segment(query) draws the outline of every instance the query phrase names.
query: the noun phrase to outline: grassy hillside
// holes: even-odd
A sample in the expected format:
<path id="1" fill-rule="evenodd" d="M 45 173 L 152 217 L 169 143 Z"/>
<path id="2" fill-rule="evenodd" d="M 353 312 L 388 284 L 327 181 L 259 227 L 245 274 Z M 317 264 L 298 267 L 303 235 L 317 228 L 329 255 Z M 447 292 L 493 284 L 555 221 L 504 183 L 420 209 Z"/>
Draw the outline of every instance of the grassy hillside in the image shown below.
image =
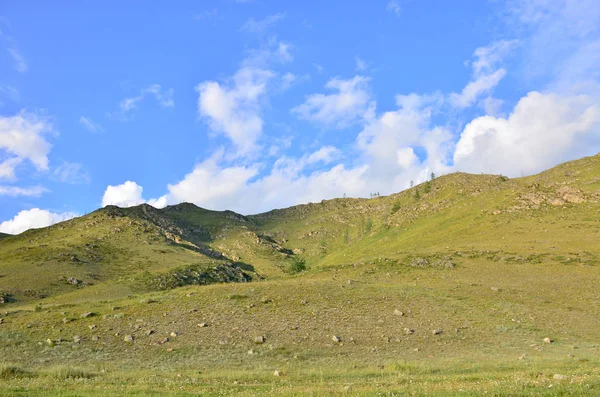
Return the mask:
<path id="1" fill-rule="evenodd" d="M 0 293 L 6 303 L 0 304 L 0 394 L 57 395 L 171 394 L 244 395 L 485 395 L 600 395 L 600 302 L 597 288 L 600 283 L 600 159 L 599 155 L 560 165 L 533 177 L 510 179 L 497 175 L 450 174 L 394 195 L 369 199 L 333 199 L 250 216 L 206 210 L 187 203 L 158 210 L 146 205 L 125 209 L 107 207 L 81 218 L 3 239 L 0 243 Z"/>

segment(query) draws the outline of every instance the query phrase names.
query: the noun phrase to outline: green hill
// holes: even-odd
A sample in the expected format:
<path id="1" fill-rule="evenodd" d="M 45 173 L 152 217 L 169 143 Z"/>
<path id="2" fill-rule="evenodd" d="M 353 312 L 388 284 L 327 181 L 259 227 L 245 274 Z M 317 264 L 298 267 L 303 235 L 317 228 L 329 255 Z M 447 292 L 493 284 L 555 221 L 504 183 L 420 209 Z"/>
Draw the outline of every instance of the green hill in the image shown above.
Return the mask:
<path id="1" fill-rule="evenodd" d="M 60 394 L 69 389 L 86 394 L 123 393 L 145 390 L 168 393 L 261 395 L 403 394 L 478 395 L 489 391 L 501 395 L 594 395 L 600 393 L 599 349 L 600 307 L 598 298 L 600 241 L 600 154 L 564 164 L 537 175 L 512 180 L 499 175 L 450 174 L 390 196 L 367 199 L 340 198 L 247 216 L 230 211 L 210 211 L 186 203 L 159 209 L 146 205 L 129 208 L 107 207 L 79 218 L 1 240 L 0 254 L 0 343 L 2 347 L 0 380 L 6 390 L 33 395 Z"/>

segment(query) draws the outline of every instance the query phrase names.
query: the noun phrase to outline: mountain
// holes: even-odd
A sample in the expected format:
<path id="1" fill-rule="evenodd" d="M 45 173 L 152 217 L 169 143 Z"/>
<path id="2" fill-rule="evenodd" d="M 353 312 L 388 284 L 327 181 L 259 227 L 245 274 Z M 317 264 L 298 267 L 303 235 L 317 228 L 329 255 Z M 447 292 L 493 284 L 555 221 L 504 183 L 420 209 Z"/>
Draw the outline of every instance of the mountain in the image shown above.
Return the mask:
<path id="1" fill-rule="evenodd" d="M 106 207 L 75 219 L 0 240 L 0 341 L 5 361 L 30 374 L 38 374 L 28 390 L 42 395 L 55 379 L 47 369 L 69 363 L 102 378 L 105 387 L 117 393 L 131 383 L 146 387 L 158 373 L 191 392 L 210 392 L 236 381 L 230 393 L 270 394 L 334 393 L 347 387 L 348 372 L 368 391 L 375 372 L 385 391 L 401 379 L 418 394 L 436 392 L 435 384 L 465 385 L 469 376 L 481 376 L 486 387 L 502 387 L 509 394 L 520 394 L 526 382 L 535 391 L 549 383 L 554 373 L 572 373 L 574 382 L 555 385 L 567 395 L 599 384 L 597 347 L 600 316 L 597 287 L 600 282 L 600 154 L 560 165 L 537 175 L 512 179 L 499 175 L 448 174 L 393 195 L 368 199 L 339 198 L 246 216 L 230 211 L 212 211 L 187 203 L 157 209 L 147 205 L 128 208 Z M 289 383 L 273 385 L 274 369 L 289 374 Z M 26 376 L 12 376 L 17 391 Z M 169 391 L 169 385 L 155 382 L 156 390 Z M 93 384 L 80 386 L 91 392 Z"/>
<path id="2" fill-rule="evenodd" d="M 155 289 L 166 278 L 178 278 L 178 272 L 200 271 L 206 273 L 203 280 L 173 280 L 162 287 L 196 283 L 210 283 L 218 272 L 224 271 L 229 274 L 213 281 L 247 281 L 252 279 L 285 277 L 298 256 L 313 270 L 375 260 L 404 263 L 417 255 L 453 258 L 457 252 L 506 251 L 522 256 L 566 255 L 575 248 L 596 246 L 596 217 L 590 217 L 600 200 L 600 162 L 598 155 L 561 165 L 535 176 L 513 179 L 495 175 L 449 174 L 394 195 L 366 199 L 340 198 L 247 216 L 230 211 L 212 211 L 187 203 L 157 209 L 145 204 L 130 208 L 106 207 L 87 215 L 45 228 L 28 231 L 0 242 L 0 291 L 10 294 L 14 301 L 23 302 L 65 294 L 81 297 L 89 294 L 83 288 L 93 288 L 95 297 L 105 296 L 116 297 Z M 595 254 L 585 253 L 585 260 L 594 260 Z"/>

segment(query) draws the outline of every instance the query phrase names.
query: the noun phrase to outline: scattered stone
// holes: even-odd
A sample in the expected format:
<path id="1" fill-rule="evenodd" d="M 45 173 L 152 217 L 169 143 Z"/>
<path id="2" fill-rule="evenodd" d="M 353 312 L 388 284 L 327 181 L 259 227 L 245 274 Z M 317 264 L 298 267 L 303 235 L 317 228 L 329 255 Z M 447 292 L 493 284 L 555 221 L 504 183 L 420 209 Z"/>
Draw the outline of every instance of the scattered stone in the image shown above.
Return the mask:
<path id="1" fill-rule="evenodd" d="M 404 312 L 401 311 L 397 309 L 394 310 L 394 315 L 399 316 L 404 316 Z"/>
<path id="2" fill-rule="evenodd" d="M 415 330 L 408 328 L 404 328 L 404 331 L 406 335 L 410 335 L 415 333 Z"/>
<path id="3" fill-rule="evenodd" d="M 333 341 L 337 343 L 341 343 L 342 342 L 342 338 L 338 336 L 334 335 L 333 334 L 332 339 Z"/>
<path id="4" fill-rule="evenodd" d="M 194 293 L 194 292 L 190 292 L 186 294 L 186 297 L 190 297 L 195 294 Z"/>
<path id="5" fill-rule="evenodd" d="M 278 377 L 283 376 L 283 372 L 278 370 L 275 370 L 273 374 L 274 376 Z"/>
<path id="6" fill-rule="evenodd" d="M 273 299 L 267 298 L 263 298 L 261 301 L 261 303 L 266 304 L 274 302 L 271 300 Z"/>
<path id="7" fill-rule="evenodd" d="M 91 330 L 93 330 L 97 328 L 97 325 L 93 324 L 91 325 L 90 325 L 87 327 Z"/>
<path id="8" fill-rule="evenodd" d="M 436 329 L 432 331 L 433 336 L 434 335 L 438 335 L 442 334 L 443 331 L 439 329 Z"/>
<path id="9" fill-rule="evenodd" d="M 170 333 L 170 336 L 175 338 L 176 337 L 177 337 L 181 334 L 178 332 L 176 332 L 174 331 Z"/>
<path id="10" fill-rule="evenodd" d="M 208 326 L 208 324 L 206 323 L 199 323 L 198 326 L 199 327 L 203 328 Z"/>
<path id="11" fill-rule="evenodd" d="M 255 352 L 251 349 L 246 353 L 249 355 L 253 355 L 254 353 Z"/>
<path id="12" fill-rule="evenodd" d="M 173 352 L 174 349 L 173 348 L 169 348 L 168 347 L 167 352 Z"/>
<path id="13" fill-rule="evenodd" d="M 146 336 L 150 336 L 150 335 L 154 334 L 154 330 L 146 330 L 145 333 Z"/>
<path id="14" fill-rule="evenodd" d="M 82 314 L 81 313 L 81 318 L 87 318 L 91 317 L 95 315 L 93 312 L 86 312 Z"/>
<path id="15" fill-rule="evenodd" d="M 81 341 L 81 336 L 77 335 L 73 337 L 73 342 L 76 343 L 80 343 Z"/>
<path id="16" fill-rule="evenodd" d="M 522 354 L 519 358 L 519 360 L 525 360 L 527 358 L 527 354 L 523 353 L 525 354 Z"/>
<path id="17" fill-rule="evenodd" d="M 73 285 L 79 285 L 83 282 L 82 281 L 74 277 L 70 277 L 67 279 L 67 283 Z"/>
<path id="18" fill-rule="evenodd" d="M 545 337 L 547 338 L 544 338 L 544 342 L 548 344 L 549 344 L 553 343 L 553 339 L 552 341 L 549 337 Z"/>
<path id="19" fill-rule="evenodd" d="M 124 340 L 125 342 L 129 343 L 133 343 L 134 339 L 133 335 L 125 335 Z"/>
<path id="20" fill-rule="evenodd" d="M 55 345 L 55 343 L 52 339 L 48 338 L 46 341 L 46 344 L 51 347 Z"/>
<path id="21" fill-rule="evenodd" d="M 413 350 L 414 352 L 418 352 L 421 350 L 418 348 L 414 348 Z"/>
<path id="22" fill-rule="evenodd" d="M 0 324 L 4 323 L 4 318 L 0 317 Z"/>
<path id="23" fill-rule="evenodd" d="M 98 336 L 93 336 L 92 339 L 92 341 L 96 342 L 100 340 L 100 337 Z"/>
<path id="24" fill-rule="evenodd" d="M 550 203 L 551 205 L 556 206 L 561 206 L 565 204 L 565 201 L 563 199 L 559 198 L 555 198 L 550 201 Z"/>
<path id="25" fill-rule="evenodd" d="M 493 215 L 498 215 L 502 213 L 503 212 L 499 210 L 495 210 L 494 212 L 493 210 Z"/>
<path id="26" fill-rule="evenodd" d="M 501 290 L 497 287 L 491 287 L 491 290 L 494 292 L 498 292 Z"/>
<path id="27" fill-rule="evenodd" d="M 70 320 L 70 319 L 65 317 L 65 318 L 62 319 L 62 322 L 65 324 L 71 321 Z"/>
<path id="28" fill-rule="evenodd" d="M 140 303 L 144 303 L 148 304 L 155 303 L 159 302 L 157 300 L 148 298 L 149 299 L 144 299 L 140 300 Z"/>
<path id="29" fill-rule="evenodd" d="M 258 336 L 254 338 L 254 343 L 257 344 L 262 344 L 266 342 L 266 338 L 263 336 Z"/>
<path id="30" fill-rule="evenodd" d="M 565 381 L 569 379 L 569 377 L 565 375 L 561 374 L 554 374 L 553 377 L 554 380 L 563 381 Z"/>
<path id="31" fill-rule="evenodd" d="M 301 304 L 304 305 L 308 304 L 308 301 L 306 300 L 301 300 Z"/>
<path id="32" fill-rule="evenodd" d="M 169 338 L 166 337 L 162 339 L 157 342 L 160 345 L 164 344 L 168 342 L 169 342 Z"/>
<path id="33" fill-rule="evenodd" d="M 189 313 L 194 313 L 198 311 L 198 309 L 194 308 L 192 309 L 191 310 L 190 308 Z"/>

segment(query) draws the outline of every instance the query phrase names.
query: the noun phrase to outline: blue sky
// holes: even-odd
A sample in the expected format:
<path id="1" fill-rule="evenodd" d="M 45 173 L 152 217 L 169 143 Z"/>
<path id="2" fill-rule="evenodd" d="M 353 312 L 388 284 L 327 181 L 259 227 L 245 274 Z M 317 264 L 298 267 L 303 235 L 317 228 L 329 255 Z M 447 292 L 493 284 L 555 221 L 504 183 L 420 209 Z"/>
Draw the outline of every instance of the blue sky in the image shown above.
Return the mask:
<path id="1" fill-rule="evenodd" d="M 251 213 L 340 196 L 368 197 L 371 192 L 393 193 L 425 180 L 432 171 L 439 175 L 457 171 L 495 173 L 518 176 L 535 173 L 567 160 L 597 153 L 600 149 L 600 8 L 595 0 L 423 1 L 414 0 L 287 2 L 255 0 L 191 1 L 144 4 L 134 1 L 80 1 L 48 2 L 23 0 L 18 2 L 0 1 L 0 232 L 17 233 L 31 227 L 41 227 L 111 204 L 126 206 L 147 202 L 158 207 L 188 201 L 207 208 Z"/>

